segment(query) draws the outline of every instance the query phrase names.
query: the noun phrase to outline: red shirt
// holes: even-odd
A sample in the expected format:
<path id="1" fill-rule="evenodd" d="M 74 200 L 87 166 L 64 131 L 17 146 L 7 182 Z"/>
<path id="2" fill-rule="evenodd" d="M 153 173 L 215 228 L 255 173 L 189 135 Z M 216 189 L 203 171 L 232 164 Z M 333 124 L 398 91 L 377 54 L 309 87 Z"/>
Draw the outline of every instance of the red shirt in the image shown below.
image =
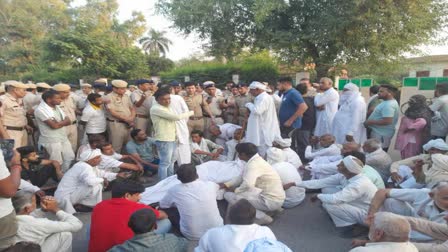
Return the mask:
<path id="1" fill-rule="evenodd" d="M 128 226 L 128 222 L 131 214 L 140 209 L 147 208 L 152 209 L 159 219 L 159 212 L 153 208 L 149 206 L 122 198 L 111 198 L 113 199 L 103 201 L 96 205 L 93 210 L 91 218 L 90 236 L 89 247 L 89 252 L 103 252 L 109 250 L 114 246 L 120 244 L 133 237 L 133 232 Z"/>

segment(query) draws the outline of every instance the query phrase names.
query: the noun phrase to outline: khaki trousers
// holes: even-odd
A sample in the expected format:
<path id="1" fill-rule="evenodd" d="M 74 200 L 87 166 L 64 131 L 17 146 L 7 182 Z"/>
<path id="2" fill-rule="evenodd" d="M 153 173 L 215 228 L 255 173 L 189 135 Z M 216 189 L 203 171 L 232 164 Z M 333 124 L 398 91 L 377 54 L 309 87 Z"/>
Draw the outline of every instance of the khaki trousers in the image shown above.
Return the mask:
<path id="1" fill-rule="evenodd" d="M 67 135 L 67 136 L 72 147 L 73 152 L 75 152 L 77 151 L 78 143 L 78 131 L 77 124 L 73 124 L 65 127 Z"/>
<path id="2" fill-rule="evenodd" d="M 193 130 L 199 130 L 203 132 L 204 132 L 204 118 L 197 120 L 188 120 L 188 123 L 187 123 L 190 134 Z"/>
<path id="3" fill-rule="evenodd" d="M 20 147 L 27 146 L 28 144 L 28 135 L 26 130 L 24 128 L 22 131 L 12 130 L 7 130 L 6 128 L 6 131 L 13 140 L 14 138 L 14 147 L 15 149 Z"/>
<path id="4" fill-rule="evenodd" d="M 148 136 L 150 136 L 152 135 L 152 131 L 150 119 L 145 118 L 141 118 L 137 117 L 135 119 L 135 127 L 136 129 L 140 129 L 146 132 Z"/>
<path id="5" fill-rule="evenodd" d="M 129 140 L 130 129 L 128 128 L 126 124 L 119 122 L 116 121 L 112 122 L 108 121 L 108 128 L 109 140 L 112 144 L 113 148 L 117 153 L 121 153 L 122 148 Z"/>

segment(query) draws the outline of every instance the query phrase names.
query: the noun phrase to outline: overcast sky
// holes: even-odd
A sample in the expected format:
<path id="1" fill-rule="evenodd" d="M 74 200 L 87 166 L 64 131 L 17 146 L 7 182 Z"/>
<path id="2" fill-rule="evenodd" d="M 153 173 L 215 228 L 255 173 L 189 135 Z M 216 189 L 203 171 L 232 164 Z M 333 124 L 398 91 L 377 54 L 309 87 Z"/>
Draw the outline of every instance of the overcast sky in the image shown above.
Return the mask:
<path id="1" fill-rule="evenodd" d="M 204 43 L 195 35 L 191 35 L 186 37 L 181 33 L 177 32 L 175 29 L 171 28 L 172 23 L 161 15 L 157 15 L 155 8 L 155 4 L 158 0 L 117 0 L 119 4 L 119 19 L 123 21 L 130 18 L 132 11 L 141 11 L 146 17 L 148 27 L 152 28 L 159 31 L 167 31 L 167 36 L 173 43 L 167 55 L 167 57 L 175 61 L 180 59 L 189 57 L 193 54 L 202 53 L 201 45 Z M 448 45 L 442 46 L 422 46 L 424 53 L 431 55 L 448 54 Z M 75 0 L 74 5 L 81 5 L 85 3 L 85 0 Z"/>

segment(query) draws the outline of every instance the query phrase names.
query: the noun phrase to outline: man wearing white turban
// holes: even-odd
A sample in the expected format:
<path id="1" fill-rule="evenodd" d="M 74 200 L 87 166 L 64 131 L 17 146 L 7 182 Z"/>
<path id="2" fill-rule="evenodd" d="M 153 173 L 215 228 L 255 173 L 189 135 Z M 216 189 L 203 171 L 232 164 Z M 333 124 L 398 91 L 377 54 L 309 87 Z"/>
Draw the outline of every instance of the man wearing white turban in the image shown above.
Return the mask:
<path id="1" fill-rule="evenodd" d="M 372 199 L 377 191 L 377 187 L 366 176 L 362 174 L 363 168 L 362 162 L 358 159 L 352 156 L 347 156 L 342 160 L 338 166 L 338 174 L 333 175 L 324 179 L 304 181 L 300 183 L 296 183 L 296 186 L 312 189 L 317 189 L 334 188 L 330 190 L 322 190 L 323 193 L 313 196 L 312 201 L 319 199 L 337 227 L 345 227 L 341 230 L 345 233 L 352 230 L 354 224 L 363 224 Z M 325 193 L 332 191 L 334 193 Z"/>
<path id="2" fill-rule="evenodd" d="M 441 154 L 446 155 L 448 152 L 448 144 L 441 139 L 437 139 L 435 140 L 431 140 L 422 147 L 428 154 L 423 154 L 398 161 L 392 163 L 390 170 L 391 172 L 391 177 L 389 181 L 399 184 L 401 188 L 420 188 L 424 187 L 431 188 L 434 183 L 428 184 L 428 183 L 432 182 L 434 176 L 430 176 L 436 171 L 432 171 L 433 162 L 431 159 L 432 155 L 437 154 Z M 430 181 L 426 181 L 426 175 L 431 177 Z"/>
<path id="3" fill-rule="evenodd" d="M 286 161 L 286 156 L 284 152 L 280 149 L 274 147 L 270 147 L 267 152 L 267 161 L 272 167 L 279 175 L 283 185 L 291 183 L 301 183 L 302 179 L 296 167 L 295 167 L 290 163 Z M 286 197 L 282 207 L 285 208 L 291 208 L 296 206 L 300 204 L 305 198 L 305 189 L 292 185 L 286 189 L 284 185 Z"/>
<path id="4" fill-rule="evenodd" d="M 266 154 L 266 151 L 276 139 L 281 139 L 279 123 L 275 106 L 273 99 L 266 92 L 267 86 L 259 82 L 252 82 L 249 87 L 251 95 L 255 97 L 254 102 L 252 103 L 246 103 L 246 108 L 248 108 L 250 112 L 247 125 L 246 137 L 246 141 L 254 144 L 258 147 L 258 152 L 263 158 Z"/>
<path id="5" fill-rule="evenodd" d="M 61 208 L 66 212 L 72 214 L 78 211 L 85 211 L 89 210 L 102 200 L 102 193 L 103 185 L 107 186 L 108 182 L 113 180 L 118 176 L 124 177 L 124 173 L 113 173 L 100 170 L 96 167 L 101 161 L 101 151 L 97 149 L 83 151 L 80 156 L 80 161 L 65 173 L 59 184 L 55 193 L 55 197 L 61 205 Z"/>
<path id="6" fill-rule="evenodd" d="M 340 106 L 334 117 L 332 125 L 332 133 L 336 139 L 336 143 L 341 144 L 348 142 L 355 142 L 361 144 L 366 140 L 366 129 L 363 124 L 366 118 L 367 108 L 364 98 L 360 94 L 358 86 L 350 82 L 349 84 L 345 85 L 339 101 Z"/>
<path id="7" fill-rule="evenodd" d="M 285 139 L 281 139 L 277 140 L 273 143 L 273 147 L 275 147 L 282 150 L 285 155 L 285 162 L 287 162 L 293 165 L 296 169 L 300 167 L 303 164 L 299 156 L 295 151 L 290 148 L 291 146 L 292 140 L 289 138 Z"/>
<path id="8" fill-rule="evenodd" d="M 316 125 L 314 135 L 319 137 L 325 134 L 330 134 L 332 130 L 332 125 L 334 117 L 338 109 L 339 95 L 337 91 L 333 87 L 333 81 L 329 78 L 325 77 L 320 79 L 320 85 L 319 87 L 322 92 L 315 96 L 314 103 L 317 110 L 316 113 Z"/>

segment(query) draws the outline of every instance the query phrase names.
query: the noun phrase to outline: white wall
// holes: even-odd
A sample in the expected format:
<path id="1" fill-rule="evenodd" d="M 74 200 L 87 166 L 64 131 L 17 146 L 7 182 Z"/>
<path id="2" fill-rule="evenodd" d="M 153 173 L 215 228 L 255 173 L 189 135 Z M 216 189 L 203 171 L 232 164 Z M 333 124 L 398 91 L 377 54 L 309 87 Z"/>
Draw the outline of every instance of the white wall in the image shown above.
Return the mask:
<path id="1" fill-rule="evenodd" d="M 413 66 L 409 71 L 409 77 L 416 77 L 416 72 L 419 71 L 430 71 L 430 76 L 428 77 L 442 77 L 443 75 L 443 71 L 444 69 L 448 69 L 448 62 L 444 63 L 442 62 L 440 63 L 434 63 L 424 64 L 420 64 L 417 66 Z"/>

